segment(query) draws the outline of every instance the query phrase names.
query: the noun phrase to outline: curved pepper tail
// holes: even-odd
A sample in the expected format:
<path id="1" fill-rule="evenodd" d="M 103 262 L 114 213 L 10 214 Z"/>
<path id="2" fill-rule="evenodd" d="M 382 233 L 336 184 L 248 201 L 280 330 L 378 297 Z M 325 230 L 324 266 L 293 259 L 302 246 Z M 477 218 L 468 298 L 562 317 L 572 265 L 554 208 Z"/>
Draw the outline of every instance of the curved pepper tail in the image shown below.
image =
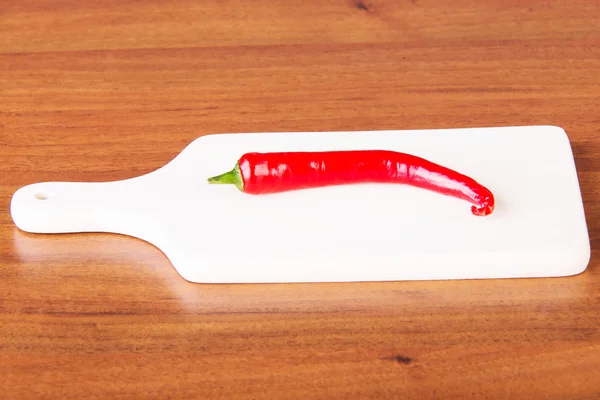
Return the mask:
<path id="1" fill-rule="evenodd" d="M 478 205 L 473 205 L 471 208 L 471 212 L 476 216 L 486 216 L 492 214 L 495 208 L 495 204 L 493 195 L 489 195 Z"/>

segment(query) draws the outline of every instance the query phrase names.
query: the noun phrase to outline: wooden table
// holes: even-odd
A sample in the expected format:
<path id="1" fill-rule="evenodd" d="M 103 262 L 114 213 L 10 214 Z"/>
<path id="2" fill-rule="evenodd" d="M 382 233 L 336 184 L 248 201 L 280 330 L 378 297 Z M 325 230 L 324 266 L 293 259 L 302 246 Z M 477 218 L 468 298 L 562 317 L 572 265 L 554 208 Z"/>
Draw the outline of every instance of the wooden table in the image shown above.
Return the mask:
<path id="1" fill-rule="evenodd" d="M 600 248 L 600 7 L 593 1 L 332 1 L 177 1 L 5 0 L 0 3 L 0 185 L 0 398 L 45 398 L 379 398 L 600 398 L 600 267 L 596 253 Z M 137 239 L 105 234 L 30 235 L 13 226 L 8 210 L 11 195 L 20 185 L 49 180 L 108 181 L 138 176 L 166 164 L 196 137 L 210 133 L 321 130 L 413 129 L 521 125 L 557 124 L 569 132 L 576 158 L 593 252 L 589 268 L 579 276 L 549 279 L 341 284 L 207 285 L 184 282 L 159 250 Z"/>

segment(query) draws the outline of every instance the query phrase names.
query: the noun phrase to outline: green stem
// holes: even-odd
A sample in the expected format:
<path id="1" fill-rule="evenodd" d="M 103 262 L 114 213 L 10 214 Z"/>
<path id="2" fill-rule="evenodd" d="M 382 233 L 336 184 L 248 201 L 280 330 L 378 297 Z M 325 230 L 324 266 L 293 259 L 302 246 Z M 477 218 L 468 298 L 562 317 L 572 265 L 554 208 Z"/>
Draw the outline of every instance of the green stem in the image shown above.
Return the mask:
<path id="1" fill-rule="evenodd" d="M 240 191 L 243 191 L 244 187 L 243 181 L 241 175 L 238 162 L 232 170 L 216 176 L 208 178 L 208 182 L 212 184 L 232 184 L 236 186 Z"/>

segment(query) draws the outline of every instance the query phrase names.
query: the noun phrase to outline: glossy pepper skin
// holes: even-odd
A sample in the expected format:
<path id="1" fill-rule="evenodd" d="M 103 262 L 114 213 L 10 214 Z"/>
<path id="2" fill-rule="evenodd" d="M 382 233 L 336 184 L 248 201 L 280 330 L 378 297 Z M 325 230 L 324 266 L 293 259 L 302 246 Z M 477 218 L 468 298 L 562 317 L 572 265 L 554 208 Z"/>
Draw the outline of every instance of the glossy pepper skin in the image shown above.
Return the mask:
<path id="1" fill-rule="evenodd" d="M 470 177 L 417 156 L 388 150 L 351 150 L 345 151 L 248 153 L 242 155 L 232 170 L 209 179 L 209 183 L 227 183 L 236 185 L 242 192 L 250 194 L 263 194 L 336 185 L 360 183 L 393 183 L 406 184 L 465 200 L 472 203 L 471 212 L 477 216 L 485 216 L 494 212 L 495 200 L 491 191 Z"/>

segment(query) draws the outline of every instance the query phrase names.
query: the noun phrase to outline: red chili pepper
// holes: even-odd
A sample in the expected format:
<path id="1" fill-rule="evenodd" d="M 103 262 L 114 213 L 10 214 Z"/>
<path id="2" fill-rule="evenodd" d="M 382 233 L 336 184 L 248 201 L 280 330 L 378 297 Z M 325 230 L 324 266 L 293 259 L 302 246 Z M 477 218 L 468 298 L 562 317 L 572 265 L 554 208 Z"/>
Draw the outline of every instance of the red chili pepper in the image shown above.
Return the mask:
<path id="1" fill-rule="evenodd" d="M 353 151 L 245 153 L 231 171 L 208 179 L 209 183 L 224 184 L 233 184 L 242 192 L 252 194 L 262 194 L 335 185 L 358 183 L 397 183 L 406 184 L 465 200 L 473 204 L 471 210 L 474 215 L 483 216 L 491 214 L 494 209 L 494 197 L 491 191 L 471 178 L 455 171 L 414 155 L 384 150 L 361 150 Z"/>

